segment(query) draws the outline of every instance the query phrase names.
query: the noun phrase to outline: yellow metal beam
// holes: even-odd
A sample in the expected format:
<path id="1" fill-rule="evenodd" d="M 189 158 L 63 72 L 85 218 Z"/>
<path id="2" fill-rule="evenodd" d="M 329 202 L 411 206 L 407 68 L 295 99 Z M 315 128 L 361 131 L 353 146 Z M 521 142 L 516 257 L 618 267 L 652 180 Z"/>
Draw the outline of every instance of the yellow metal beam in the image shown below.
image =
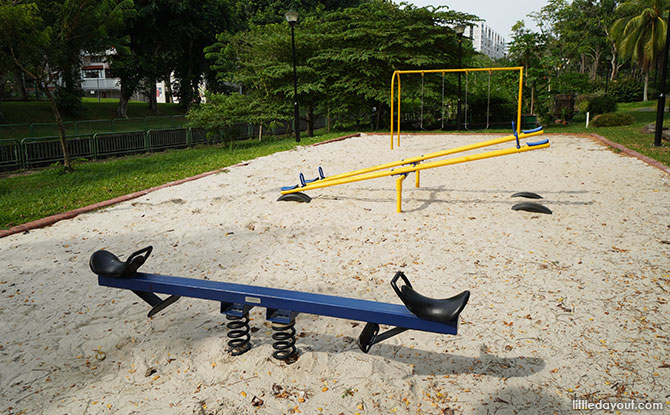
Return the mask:
<path id="1" fill-rule="evenodd" d="M 395 169 L 374 172 L 336 179 L 330 180 L 320 180 L 298 188 L 289 190 L 281 191 L 282 194 L 286 194 L 300 192 L 360 181 L 419 171 L 439 167 L 484 159 L 547 148 L 551 145 L 548 142 L 544 144 L 531 146 L 525 145 L 518 148 L 515 147 L 506 149 L 497 150 L 471 155 L 464 156 L 443 160 L 434 161 L 413 166 L 402 167 Z"/>
<path id="2" fill-rule="evenodd" d="M 395 71 L 395 73 L 402 74 L 430 73 L 443 73 L 466 72 L 473 72 L 496 71 L 506 71 L 521 70 L 524 68 L 521 66 L 517 67 L 502 67 L 480 68 L 472 68 L 450 69 L 444 69 L 422 70 L 401 70 Z"/>
<path id="3" fill-rule="evenodd" d="M 462 146 L 427 154 L 420 156 L 387 163 L 353 171 L 329 176 L 320 181 L 327 181 L 345 178 L 390 168 L 406 164 L 417 163 L 426 160 L 472 150 L 516 140 L 515 135 L 511 135 L 502 137 Z M 519 140 L 543 134 L 543 130 L 531 133 L 523 133 L 519 134 Z"/>

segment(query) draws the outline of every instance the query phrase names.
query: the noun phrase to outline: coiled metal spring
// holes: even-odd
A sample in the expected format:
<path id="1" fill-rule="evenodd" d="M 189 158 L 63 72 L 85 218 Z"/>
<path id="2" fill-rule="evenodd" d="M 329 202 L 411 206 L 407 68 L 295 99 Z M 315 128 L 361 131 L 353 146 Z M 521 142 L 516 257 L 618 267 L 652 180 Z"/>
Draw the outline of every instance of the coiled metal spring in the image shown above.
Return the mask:
<path id="1" fill-rule="evenodd" d="M 295 320 L 289 324 L 272 323 L 272 328 L 274 332 L 272 335 L 272 339 L 274 340 L 273 347 L 275 350 L 271 355 L 276 359 L 285 361 L 297 355 L 295 344 L 296 340 L 295 336 L 296 332 L 295 327 Z"/>
<path id="2" fill-rule="evenodd" d="M 237 356 L 242 354 L 251 349 L 249 318 L 248 313 L 241 317 L 229 315 L 226 315 L 226 319 L 229 320 L 226 326 L 228 330 L 227 337 L 231 339 L 227 343 L 230 348 L 230 352 L 232 356 Z"/>

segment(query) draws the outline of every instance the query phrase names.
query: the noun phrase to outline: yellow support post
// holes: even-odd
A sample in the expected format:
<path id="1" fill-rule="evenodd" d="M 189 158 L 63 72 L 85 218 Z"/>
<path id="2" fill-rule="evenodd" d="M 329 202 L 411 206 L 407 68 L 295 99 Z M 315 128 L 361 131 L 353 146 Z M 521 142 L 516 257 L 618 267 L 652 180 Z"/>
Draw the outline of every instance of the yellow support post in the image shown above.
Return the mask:
<path id="1" fill-rule="evenodd" d="M 415 187 L 418 188 L 420 187 L 420 171 L 416 171 L 415 174 Z"/>
<path id="2" fill-rule="evenodd" d="M 396 179 L 396 212 L 398 213 L 402 212 L 402 183 L 406 177 L 404 174 L 402 175 Z"/>
<path id="3" fill-rule="evenodd" d="M 391 150 L 393 150 L 394 128 L 394 85 L 396 74 L 395 70 L 392 76 L 391 87 L 391 92 L 390 115 L 390 120 Z"/>
<path id="4" fill-rule="evenodd" d="M 521 130 L 521 111 L 522 99 L 523 77 L 523 67 L 519 67 L 519 83 L 518 102 L 518 106 L 517 121 L 516 128 L 517 134 L 519 134 Z"/>
<path id="5" fill-rule="evenodd" d="M 397 145 L 400 146 L 400 120 L 401 98 L 401 85 L 400 74 L 399 72 L 397 76 L 398 82 L 398 94 L 397 101 L 398 99 L 397 106 Z"/>

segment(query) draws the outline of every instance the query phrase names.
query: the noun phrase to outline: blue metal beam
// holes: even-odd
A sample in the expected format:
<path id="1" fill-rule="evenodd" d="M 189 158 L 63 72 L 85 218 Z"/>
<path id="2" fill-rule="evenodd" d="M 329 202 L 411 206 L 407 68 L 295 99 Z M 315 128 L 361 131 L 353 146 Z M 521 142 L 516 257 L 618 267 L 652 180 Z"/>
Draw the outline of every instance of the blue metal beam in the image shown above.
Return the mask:
<path id="1" fill-rule="evenodd" d="M 442 323 L 420 319 L 412 313 L 403 305 L 296 291 L 223 282 L 144 273 L 137 273 L 130 278 L 114 278 L 98 276 L 99 285 L 142 292 L 158 293 L 216 301 L 224 303 L 263 307 L 269 310 L 278 310 L 299 313 L 305 313 L 394 326 L 410 329 L 445 334 L 457 334 L 458 320 Z"/>

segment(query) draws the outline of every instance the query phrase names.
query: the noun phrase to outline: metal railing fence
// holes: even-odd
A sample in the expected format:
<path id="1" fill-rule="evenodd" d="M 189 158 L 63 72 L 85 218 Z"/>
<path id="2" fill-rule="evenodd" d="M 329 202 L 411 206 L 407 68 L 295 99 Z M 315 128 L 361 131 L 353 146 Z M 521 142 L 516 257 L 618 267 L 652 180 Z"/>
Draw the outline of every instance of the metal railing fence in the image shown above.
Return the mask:
<path id="1" fill-rule="evenodd" d="M 160 151 L 170 148 L 184 148 L 201 144 L 213 144 L 222 140 L 208 138 L 205 130 L 197 128 L 174 128 L 142 131 L 133 131 L 114 133 L 103 133 L 72 135 L 66 137 L 66 143 L 71 159 L 82 158 L 95 159 L 113 156 L 136 154 Z M 29 137 L 21 140 L 15 139 L 0 140 L 0 171 L 8 171 L 26 168 L 43 167 L 63 160 L 63 154 L 59 136 L 47 136 L 45 137 Z"/>
<path id="2" fill-rule="evenodd" d="M 145 117 L 75 121 L 63 122 L 67 135 L 76 135 L 115 132 L 133 131 L 155 129 L 178 128 L 182 127 L 187 121 L 185 115 Z M 29 137 L 46 137 L 58 135 L 58 128 L 56 123 L 33 123 L 29 124 L 12 124 L 0 125 L 0 139 L 21 139 Z"/>
<path id="3" fill-rule="evenodd" d="M 166 124 L 164 119 L 160 122 L 147 118 L 134 120 L 141 121 L 142 127 L 153 126 L 154 128 L 146 129 L 140 128 L 133 131 L 126 131 L 122 128 L 133 126 L 132 119 L 123 119 L 121 124 L 114 120 L 103 120 L 111 128 L 123 130 L 116 132 L 96 132 L 94 127 L 99 121 L 91 121 L 72 123 L 76 132 L 86 131 L 84 134 L 69 134 L 66 138 L 66 144 L 72 159 L 81 158 L 93 159 L 161 151 L 172 148 L 185 148 L 197 145 L 217 144 L 226 141 L 244 140 L 258 137 L 259 125 L 243 124 L 235 124 L 222 136 L 208 134 L 205 129 L 187 127 L 183 128 L 175 127 L 181 121 L 174 118 Z M 21 139 L 0 139 L 0 171 L 7 171 L 46 166 L 64 160 L 60 141 L 57 132 L 43 137 L 28 137 Z M 264 132 L 264 135 L 279 135 L 287 133 L 290 129 L 290 123 L 286 122 Z M 325 118 L 316 118 L 314 128 L 322 128 L 325 124 Z M 306 130 L 306 123 L 301 122 L 301 130 Z M 41 125 L 33 124 L 33 127 L 41 128 Z M 162 122 L 165 128 L 158 127 Z"/>

